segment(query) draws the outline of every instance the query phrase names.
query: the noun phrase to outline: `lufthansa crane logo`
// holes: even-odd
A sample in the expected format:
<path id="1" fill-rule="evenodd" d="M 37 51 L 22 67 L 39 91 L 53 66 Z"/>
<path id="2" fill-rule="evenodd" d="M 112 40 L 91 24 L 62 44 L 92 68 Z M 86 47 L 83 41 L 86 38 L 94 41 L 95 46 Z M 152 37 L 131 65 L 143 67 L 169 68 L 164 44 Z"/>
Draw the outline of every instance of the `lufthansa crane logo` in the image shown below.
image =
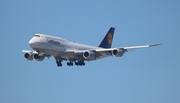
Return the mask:
<path id="1" fill-rule="evenodd" d="M 109 32 L 107 36 L 108 42 L 108 44 L 112 44 L 112 34 L 110 33 Z"/>

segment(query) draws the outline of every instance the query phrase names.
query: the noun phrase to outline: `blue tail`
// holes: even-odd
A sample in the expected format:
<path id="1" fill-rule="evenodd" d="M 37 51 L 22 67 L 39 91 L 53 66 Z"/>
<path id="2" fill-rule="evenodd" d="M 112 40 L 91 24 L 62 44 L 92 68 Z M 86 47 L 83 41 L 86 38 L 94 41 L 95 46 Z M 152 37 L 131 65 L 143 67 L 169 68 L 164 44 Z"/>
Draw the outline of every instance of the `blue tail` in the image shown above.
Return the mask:
<path id="1" fill-rule="evenodd" d="M 104 38 L 99 46 L 99 47 L 106 48 L 111 48 L 112 40 L 113 42 L 113 37 L 115 29 L 116 28 L 111 27 Z"/>

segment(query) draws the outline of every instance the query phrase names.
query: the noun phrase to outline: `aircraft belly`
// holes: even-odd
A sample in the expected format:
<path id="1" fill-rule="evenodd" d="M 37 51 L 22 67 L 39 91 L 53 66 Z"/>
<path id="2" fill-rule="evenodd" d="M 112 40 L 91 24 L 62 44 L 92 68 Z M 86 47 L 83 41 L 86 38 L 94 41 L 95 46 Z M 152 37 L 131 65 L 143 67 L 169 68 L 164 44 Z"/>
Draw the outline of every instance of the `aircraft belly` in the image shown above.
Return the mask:
<path id="1" fill-rule="evenodd" d="M 67 53 L 62 53 L 61 56 L 62 58 L 67 59 L 75 59 L 76 60 L 83 59 L 83 57 L 84 56 L 75 54 Z"/>

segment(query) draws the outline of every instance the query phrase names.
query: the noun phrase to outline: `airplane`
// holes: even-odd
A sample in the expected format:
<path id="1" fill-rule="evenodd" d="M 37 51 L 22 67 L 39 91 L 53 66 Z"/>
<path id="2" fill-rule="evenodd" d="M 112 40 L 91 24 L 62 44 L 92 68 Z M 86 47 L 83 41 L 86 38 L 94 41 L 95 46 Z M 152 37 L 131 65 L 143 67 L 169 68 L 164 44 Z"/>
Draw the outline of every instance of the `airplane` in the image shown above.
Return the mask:
<path id="1" fill-rule="evenodd" d="M 104 38 L 99 45 L 100 46 L 93 46 L 77 43 L 68 41 L 68 40 L 58 37 L 42 34 L 36 34 L 30 39 L 29 44 L 33 51 L 29 50 L 22 50 L 22 52 L 26 53 L 24 54 L 24 58 L 28 60 L 32 60 L 41 61 L 46 57 L 48 58 L 52 56 L 55 58 L 57 66 L 60 67 L 62 67 L 62 62 L 64 61 L 68 61 L 67 64 L 69 66 L 73 66 L 74 63 L 77 66 L 85 66 L 85 61 L 91 61 L 100 59 L 111 56 L 117 57 L 121 57 L 125 54 L 124 53 L 134 50 L 134 49 L 151 47 L 160 45 L 162 44 L 143 45 L 139 46 L 121 47 L 115 48 L 111 48 L 112 43 L 115 30 L 114 26 L 113 28 L 112 26 L 107 33 Z"/>

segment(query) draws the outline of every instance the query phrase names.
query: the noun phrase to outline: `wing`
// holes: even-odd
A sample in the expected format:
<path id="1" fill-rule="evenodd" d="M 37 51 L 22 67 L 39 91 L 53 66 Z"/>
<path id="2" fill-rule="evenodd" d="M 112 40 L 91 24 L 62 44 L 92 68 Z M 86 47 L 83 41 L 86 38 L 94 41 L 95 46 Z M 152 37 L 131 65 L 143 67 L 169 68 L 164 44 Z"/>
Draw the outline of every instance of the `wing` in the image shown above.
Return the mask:
<path id="1" fill-rule="evenodd" d="M 136 46 L 124 47 L 114 48 L 104 49 L 100 49 L 96 50 L 96 52 L 107 51 L 111 51 L 116 49 L 120 49 L 125 51 L 126 52 L 131 51 L 135 49 L 146 48 L 156 46 L 163 45 L 161 44 L 152 44 L 150 45 L 146 45 Z"/>
<path id="2" fill-rule="evenodd" d="M 136 46 L 126 47 L 122 48 L 128 51 L 130 51 L 134 49 L 145 48 L 156 46 L 163 45 L 161 44 L 150 44 L 152 45 L 148 45 Z"/>
<path id="3" fill-rule="evenodd" d="M 87 50 L 66 50 L 65 53 L 68 54 L 72 54 L 77 56 L 78 57 L 84 58 L 88 60 L 91 60 L 91 56 L 93 61 L 94 60 L 102 58 L 109 56 L 114 56 L 119 57 L 124 56 L 122 55 L 126 52 L 133 51 L 135 49 L 146 48 L 156 46 L 162 45 L 160 44 L 150 44 L 152 45 L 148 45 L 134 46 L 127 47 L 111 48 L 106 49 L 104 48 L 99 48 Z"/>
<path id="4" fill-rule="evenodd" d="M 39 56 L 43 56 L 48 58 L 52 56 L 41 52 L 40 52 L 28 50 L 22 50 L 23 53 L 28 53 L 29 55 L 38 54 Z"/>
<path id="5" fill-rule="evenodd" d="M 36 51 L 24 50 L 22 50 L 22 52 L 27 53 L 38 53 Z"/>
<path id="6" fill-rule="evenodd" d="M 109 48 L 107 49 L 103 48 L 91 49 L 88 51 L 97 52 L 107 52 L 117 49 L 121 49 L 125 51 L 126 52 L 131 51 L 135 49 L 146 48 L 156 46 L 163 45 L 161 44 L 154 44 L 150 45 L 146 45 L 136 46 L 125 47 L 113 48 Z M 83 53 L 89 50 L 67 50 L 64 52 L 71 53 L 78 53 L 76 54 L 80 53 Z"/>

